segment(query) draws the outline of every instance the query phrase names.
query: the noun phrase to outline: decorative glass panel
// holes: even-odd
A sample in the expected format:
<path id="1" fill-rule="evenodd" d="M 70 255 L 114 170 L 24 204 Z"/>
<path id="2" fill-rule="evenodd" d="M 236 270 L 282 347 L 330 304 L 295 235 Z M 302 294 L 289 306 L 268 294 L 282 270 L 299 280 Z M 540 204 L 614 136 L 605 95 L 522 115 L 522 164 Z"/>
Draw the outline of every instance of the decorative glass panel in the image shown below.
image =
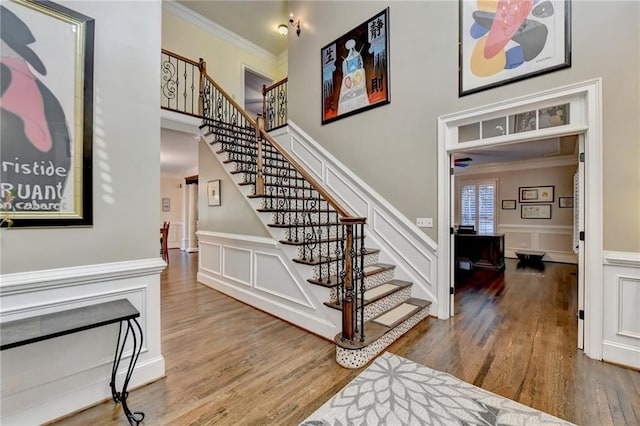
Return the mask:
<path id="1" fill-rule="evenodd" d="M 539 128 L 541 129 L 558 126 L 565 125 L 570 123 L 569 112 L 570 103 L 544 108 L 539 109 Z"/>
<path id="2" fill-rule="evenodd" d="M 493 119 L 482 122 L 482 139 L 506 135 L 507 132 L 506 117 L 499 117 L 494 119 Z"/>
<path id="3" fill-rule="evenodd" d="M 472 123 L 467 125 L 459 126 L 458 129 L 458 143 L 466 142 L 480 139 L 480 123 L 476 122 L 477 123 Z"/>
<path id="4" fill-rule="evenodd" d="M 525 132 L 529 131 L 536 130 L 536 121 L 537 115 L 535 110 L 530 111 L 509 116 L 509 133 L 511 134 Z"/>

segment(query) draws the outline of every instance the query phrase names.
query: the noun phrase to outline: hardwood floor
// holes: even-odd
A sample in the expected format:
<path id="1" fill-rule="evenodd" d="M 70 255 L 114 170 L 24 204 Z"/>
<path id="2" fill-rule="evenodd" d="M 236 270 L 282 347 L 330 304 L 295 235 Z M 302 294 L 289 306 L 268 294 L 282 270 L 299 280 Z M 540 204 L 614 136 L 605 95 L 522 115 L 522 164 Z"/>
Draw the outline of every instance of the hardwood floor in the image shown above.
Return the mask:
<path id="1" fill-rule="evenodd" d="M 166 377 L 148 385 L 132 390 L 129 397 L 130 408 L 146 412 L 145 425 L 297 425 L 356 376 L 360 372 L 342 368 L 334 361 L 335 349 L 332 343 L 239 302 L 196 282 L 197 255 L 170 249 L 170 265 L 162 274 L 162 352 L 166 361 Z M 577 329 L 575 323 L 576 289 L 575 266 L 549 263 L 544 272 L 516 268 L 516 262 L 509 260 L 504 278 L 485 277 L 478 283 L 461 286 L 456 295 L 457 315 L 446 321 L 428 318 L 388 348 L 390 352 L 453 375 L 488 390 L 578 424 L 589 425 L 640 425 L 640 372 L 589 359 L 576 349 Z M 127 425 L 120 406 L 108 401 L 56 422 L 60 425 Z"/>

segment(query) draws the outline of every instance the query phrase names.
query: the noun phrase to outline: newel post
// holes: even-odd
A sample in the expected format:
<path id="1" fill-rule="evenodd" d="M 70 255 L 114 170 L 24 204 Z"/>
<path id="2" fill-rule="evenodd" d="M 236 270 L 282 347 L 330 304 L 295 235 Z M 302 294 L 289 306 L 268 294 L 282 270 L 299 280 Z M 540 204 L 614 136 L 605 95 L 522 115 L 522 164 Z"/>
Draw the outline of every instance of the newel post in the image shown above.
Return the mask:
<path id="1" fill-rule="evenodd" d="M 198 66 L 199 72 L 199 115 L 202 116 L 204 108 L 204 91 L 206 75 L 206 61 L 203 60 L 203 58 L 199 58 L 199 62 Z"/>
<path id="2" fill-rule="evenodd" d="M 267 114 L 266 99 L 266 95 L 267 89 L 266 85 L 263 85 L 262 88 L 262 93 L 263 97 L 262 104 L 262 116 L 266 121 Z M 267 126 L 263 126 L 264 129 Z"/>
<path id="3" fill-rule="evenodd" d="M 352 271 L 353 271 L 353 258 L 351 254 L 353 250 L 353 224 L 345 224 L 346 232 L 345 253 L 344 251 L 345 262 L 344 293 L 342 315 L 342 341 L 346 340 L 353 341 L 354 335 L 353 306 L 354 306 L 354 287 Z"/>
<path id="4" fill-rule="evenodd" d="M 264 117 L 258 117 L 256 121 L 256 125 L 255 129 L 256 133 L 257 153 L 257 160 L 256 164 L 257 170 L 256 180 L 255 195 L 264 195 L 264 186 L 263 163 L 263 150 L 261 138 L 261 131 L 264 127 Z"/>

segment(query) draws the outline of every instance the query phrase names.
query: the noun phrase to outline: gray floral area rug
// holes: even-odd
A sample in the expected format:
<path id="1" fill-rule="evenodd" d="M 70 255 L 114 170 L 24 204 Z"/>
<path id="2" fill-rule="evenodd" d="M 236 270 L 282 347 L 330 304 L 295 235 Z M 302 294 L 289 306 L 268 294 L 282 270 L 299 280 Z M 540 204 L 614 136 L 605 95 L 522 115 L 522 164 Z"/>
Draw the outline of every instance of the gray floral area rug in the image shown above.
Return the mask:
<path id="1" fill-rule="evenodd" d="M 301 424 L 302 426 L 400 425 L 572 425 L 570 423 L 492 393 L 460 380 L 449 374 L 437 371 L 390 353 L 385 352 L 357 377 Z"/>

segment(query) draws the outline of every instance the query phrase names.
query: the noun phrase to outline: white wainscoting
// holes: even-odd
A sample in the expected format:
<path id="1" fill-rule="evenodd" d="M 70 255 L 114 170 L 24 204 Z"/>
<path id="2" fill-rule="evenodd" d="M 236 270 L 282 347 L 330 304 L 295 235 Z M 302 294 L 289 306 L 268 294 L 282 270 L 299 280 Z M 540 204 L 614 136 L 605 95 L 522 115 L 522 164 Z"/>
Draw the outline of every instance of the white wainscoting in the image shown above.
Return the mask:
<path id="1" fill-rule="evenodd" d="M 603 345 L 603 359 L 612 362 L 640 369 L 640 253 L 604 252 L 604 316 Z"/>
<path id="2" fill-rule="evenodd" d="M 573 226 L 515 225 L 498 224 L 497 228 L 497 232 L 505 235 L 505 257 L 516 258 L 515 252 L 524 249 L 529 250 L 542 251 L 546 253 L 543 260 L 547 261 L 578 264 L 578 259 L 577 254 L 573 252 L 572 248 L 573 240 Z"/>
<path id="3" fill-rule="evenodd" d="M 1 425 L 42 424 L 111 397 L 109 384 L 118 330 L 117 324 L 106 326 L 1 351 Z M 0 321 L 3 322 L 125 298 L 129 300 L 141 313 L 139 320 L 144 336 L 144 345 L 130 383 L 129 389 L 163 377 L 165 372 L 164 359 L 161 353 L 160 304 L 160 273 L 166 265 L 161 258 L 0 275 Z M 131 352 L 128 347 L 119 369 L 117 385 L 121 388 Z M 126 424 L 124 414 L 121 419 Z"/>
<path id="4" fill-rule="evenodd" d="M 331 340 L 341 329 L 341 317 L 339 312 L 323 305 L 323 301 L 329 300 L 329 290 L 307 282 L 300 270 L 308 267 L 296 264 L 290 260 L 294 255 L 294 251 L 274 240 L 267 238 L 202 231 L 197 232 L 199 243 L 199 268 L 196 280 L 234 298 L 319 335 Z M 307 276 L 310 269 L 306 269 Z"/>
<path id="5" fill-rule="evenodd" d="M 395 277 L 414 283 L 411 295 L 433 301 L 430 310 L 432 314 L 438 312 L 438 301 L 436 284 L 437 274 L 437 244 L 432 240 L 381 196 L 348 169 L 290 120 L 288 126 L 275 131 L 270 134 L 302 164 L 342 202 L 355 214 L 368 217 L 365 231 L 367 247 L 382 249 L 379 261 L 396 264 Z"/>

